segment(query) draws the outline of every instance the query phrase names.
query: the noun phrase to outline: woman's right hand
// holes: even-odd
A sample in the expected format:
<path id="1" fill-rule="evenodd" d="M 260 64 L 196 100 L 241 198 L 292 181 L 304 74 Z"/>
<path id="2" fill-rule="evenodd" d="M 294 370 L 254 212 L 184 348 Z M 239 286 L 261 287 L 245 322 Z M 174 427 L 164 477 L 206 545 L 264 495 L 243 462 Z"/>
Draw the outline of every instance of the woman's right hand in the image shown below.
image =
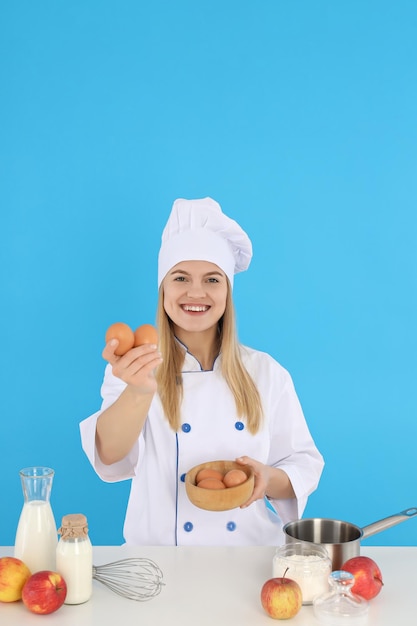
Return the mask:
<path id="1" fill-rule="evenodd" d="M 162 357 L 156 345 L 146 344 L 130 349 L 127 353 L 122 356 L 118 356 L 114 353 L 119 343 L 117 339 L 112 339 L 106 345 L 102 353 L 103 358 L 109 362 L 112 367 L 112 374 L 124 381 L 128 385 L 134 387 L 139 394 L 146 394 L 155 393 L 157 389 L 157 384 L 155 376 L 155 370 L 162 362 Z"/>

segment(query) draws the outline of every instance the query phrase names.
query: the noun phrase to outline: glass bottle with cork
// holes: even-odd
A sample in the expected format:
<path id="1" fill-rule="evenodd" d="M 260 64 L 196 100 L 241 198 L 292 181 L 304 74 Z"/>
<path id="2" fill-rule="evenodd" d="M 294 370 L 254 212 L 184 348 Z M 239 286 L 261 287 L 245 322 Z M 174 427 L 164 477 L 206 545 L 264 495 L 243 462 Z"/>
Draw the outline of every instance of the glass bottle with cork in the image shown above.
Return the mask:
<path id="1" fill-rule="evenodd" d="M 56 551 L 56 564 L 57 570 L 63 577 L 67 585 L 67 595 L 65 601 L 66 604 L 80 604 L 89 600 L 92 594 L 93 562 L 92 545 L 88 533 L 88 527 L 86 515 L 81 514 L 69 514 L 62 517 L 62 524 L 58 532 L 61 536 L 58 543 Z"/>

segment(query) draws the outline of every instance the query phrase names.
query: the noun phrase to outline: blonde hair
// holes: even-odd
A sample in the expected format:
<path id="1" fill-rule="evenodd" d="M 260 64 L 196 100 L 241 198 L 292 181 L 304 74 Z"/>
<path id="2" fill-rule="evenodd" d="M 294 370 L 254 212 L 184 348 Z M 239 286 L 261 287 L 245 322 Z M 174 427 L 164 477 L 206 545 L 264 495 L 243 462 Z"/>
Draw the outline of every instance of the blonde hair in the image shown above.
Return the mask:
<path id="1" fill-rule="evenodd" d="M 221 356 L 221 371 L 234 397 L 238 416 L 245 419 L 249 432 L 254 434 L 259 430 L 262 418 L 262 405 L 260 395 L 255 383 L 243 363 L 237 336 L 234 308 L 229 281 L 225 312 L 219 322 L 219 341 Z M 164 412 L 173 430 L 178 431 L 181 425 L 181 415 L 180 410 L 183 394 L 182 376 L 181 372 L 185 357 L 185 351 L 174 335 L 172 322 L 166 313 L 164 307 L 163 282 L 159 291 L 157 314 L 157 323 L 159 334 L 159 346 L 164 360 L 158 368 L 156 375 L 158 386 L 158 391 Z"/>

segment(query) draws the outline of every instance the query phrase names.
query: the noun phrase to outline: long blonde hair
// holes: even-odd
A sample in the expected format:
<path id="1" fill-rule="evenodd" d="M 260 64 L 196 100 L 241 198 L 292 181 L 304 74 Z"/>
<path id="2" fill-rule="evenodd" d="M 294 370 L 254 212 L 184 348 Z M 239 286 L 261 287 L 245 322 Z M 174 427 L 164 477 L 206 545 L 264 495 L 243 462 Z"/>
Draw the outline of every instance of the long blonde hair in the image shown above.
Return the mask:
<path id="1" fill-rule="evenodd" d="M 262 418 L 262 405 L 260 395 L 255 383 L 243 363 L 237 338 L 234 307 L 229 283 L 225 311 L 219 322 L 219 341 L 221 356 L 221 371 L 234 397 L 238 416 L 245 419 L 249 431 L 254 435 L 259 429 Z M 182 376 L 181 372 L 185 357 L 185 351 L 174 335 L 172 322 L 164 310 L 163 282 L 159 291 L 157 314 L 157 323 L 159 335 L 159 347 L 164 359 L 156 374 L 159 394 L 164 412 L 173 430 L 178 431 L 181 425 L 181 415 L 180 410 L 183 394 Z"/>

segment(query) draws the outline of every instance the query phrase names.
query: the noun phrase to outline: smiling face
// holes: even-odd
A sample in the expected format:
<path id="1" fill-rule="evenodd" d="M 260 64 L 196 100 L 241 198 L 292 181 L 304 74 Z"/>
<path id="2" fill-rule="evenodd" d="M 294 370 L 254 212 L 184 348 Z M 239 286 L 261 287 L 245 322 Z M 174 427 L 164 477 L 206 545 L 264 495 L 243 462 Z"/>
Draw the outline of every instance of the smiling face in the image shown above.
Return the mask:
<path id="1" fill-rule="evenodd" d="M 214 335 L 217 331 L 217 325 L 225 310 L 228 287 L 226 275 L 217 265 L 204 261 L 183 261 L 174 266 L 167 274 L 164 280 L 164 307 L 165 311 L 174 324 L 176 335 L 186 343 L 185 337 L 189 333 L 207 332 L 212 331 Z"/>

